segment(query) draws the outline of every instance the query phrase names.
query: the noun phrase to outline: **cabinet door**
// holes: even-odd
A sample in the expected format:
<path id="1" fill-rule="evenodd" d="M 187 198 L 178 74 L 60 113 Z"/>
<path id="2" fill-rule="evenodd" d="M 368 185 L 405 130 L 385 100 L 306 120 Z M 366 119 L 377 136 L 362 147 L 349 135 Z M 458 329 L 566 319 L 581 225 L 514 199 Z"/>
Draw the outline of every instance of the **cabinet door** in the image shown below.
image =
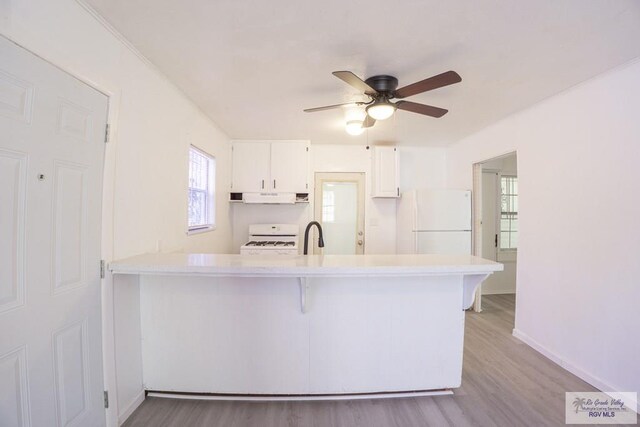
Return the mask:
<path id="1" fill-rule="evenodd" d="M 399 197 L 399 186 L 397 152 L 395 147 L 374 147 L 373 156 L 373 192 L 372 197 Z"/>
<path id="2" fill-rule="evenodd" d="M 231 192 L 261 192 L 268 190 L 269 176 L 270 152 L 270 144 L 262 142 L 234 142 L 232 146 L 232 175 Z"/>
<path id="3" fill-rule="evenodd" d="M 269 183 L 271 190 L 278 192 L 285 192 L 308 193 L 308 142 L 297 142 L 273 142 L 271 145 L 271 179 Z"/>

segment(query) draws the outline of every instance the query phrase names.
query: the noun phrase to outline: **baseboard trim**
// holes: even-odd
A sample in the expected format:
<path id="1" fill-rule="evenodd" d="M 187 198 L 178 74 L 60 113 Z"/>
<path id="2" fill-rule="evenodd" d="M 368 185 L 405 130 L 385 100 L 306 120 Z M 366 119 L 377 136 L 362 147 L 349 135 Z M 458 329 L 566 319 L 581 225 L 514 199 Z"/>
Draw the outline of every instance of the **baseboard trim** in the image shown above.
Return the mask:
<path id="1" fill-rule="evenodd" d="M 529 346 L 564 369 L 605 393 L 612 392 L 619 392 L 630 391 L 628 390 L 621 390 L 620 388 L 607 383 L 599 378 L 577 367 L 571 362 L 564 359 L 557 354 L 551 351 L 535 340 L 520 330 L 514 328 L 512 332 L 513 336 Z M 638 414 L 640 407 L 637 398 L 636 401 L 630 403 L 635 404 L 635 410 Z"/>
<path id="2" fill-rule="evenodd" d="M 118 424 L 119 426 L 123 425 L 126 421 L 138 407 L 142 404 L 145 399 L 146 394 L 145 390 L 141 390 L 139 394 L 135 396 L 135 397 L 132 401 L 127 407 L 118 417 Z"/>
<path id="3" fill-rule="evenodd" d="M 449 389 L 443 389 L 441 390 L 409 391 L 405 392 L 366 393 L 358 394 L 342 394 L 320 395 L 253 395 L 194 393 L 180 393 L 156 391 L 148 391 L 147 396 L 154 397 L 180 399 L 212 400 L 227 401 L 318 401 L 341 400 L 375 399 L 388 398 L 400 398 L 429 396 L 448 395 L 452 395 L 453 391 Z"/>

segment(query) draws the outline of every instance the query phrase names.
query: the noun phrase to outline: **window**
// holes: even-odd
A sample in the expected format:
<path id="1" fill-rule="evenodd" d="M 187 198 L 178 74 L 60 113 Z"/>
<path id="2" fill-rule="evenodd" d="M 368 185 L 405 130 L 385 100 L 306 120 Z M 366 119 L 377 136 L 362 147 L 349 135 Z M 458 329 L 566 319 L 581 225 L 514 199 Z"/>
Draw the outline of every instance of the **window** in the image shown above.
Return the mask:
<path id="1" fill-rule="evenodd" d="M 501 207 L 499 227 L 500 231 L 500 250 L 516 250 L 518 242 L 518 184 L 517 177 L 503 175 L 500 180 L 501 186 Z"/>
<path id="2" fill-rule="evenodd" d="M 322 209 L 322 223 L 335 222 L 335 192 L 326 187 L 332 187 L 332 184 L 323 184 L 323 190 L 322 194 L 323 198 Z"/>
<path id="3" fill-rule="evenodd" d="M 188 232 L 198 232 L 212 230 L 215 226 L 215 158 L 207 154 L 195 147 L 191 146 L 189 152 L 188 214 Z"/>

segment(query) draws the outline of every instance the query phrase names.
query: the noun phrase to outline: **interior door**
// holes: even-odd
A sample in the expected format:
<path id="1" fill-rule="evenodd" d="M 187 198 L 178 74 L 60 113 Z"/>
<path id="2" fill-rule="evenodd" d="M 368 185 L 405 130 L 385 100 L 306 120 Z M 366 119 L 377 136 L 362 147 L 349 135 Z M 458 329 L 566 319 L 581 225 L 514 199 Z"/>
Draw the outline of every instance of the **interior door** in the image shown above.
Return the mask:
<path id="1" fill-rule="evenodd" d="M 345 255 L 364 254 L 365 239 L 364 230 L 364 173 L 316 173 L 314 202 L 315 206 L 315 219 L 322 224 L 325 247 L 321 252 L 317 245 L 317 238 L 314 238 L 314 254 L 322 253 L 326 255 L 337 254 Z"/>
<path id="2" fill-rule="evenodd" d="M 104 140 L 108 101 L 107 97 L 0 36 L 0 208 L 0 425 L 5 426 L 104 426 L 102 358 L 101 343 L 100 260 L 101 205 Z"/>
<path id="3" fill-rule="evenodd" d="M 496 261 L 497 251 L 497 242 L 496 238 L 497 234 L 496 220 L 497 216 L 497 197 L 498 173 L 491 171 L 486 171 L 482 173 L 482 218 L 481 222 L 482 236 L 482 257 L 491 260 Z"/>
<path id="4" fill-rule="evenodd" d="M 270 144 L 263 142 L 235 142 L 232 147 L 233 151 L 232 158 L 232 192 L 264 192 L 269 191 L 270 159 Z"/>
<path id="5" fill-rule="evenodd" d="M 482 176 L 482 217 L 481 222 L 482 244 L 482 258 L 497 261 L 497 224 L 498 196 L 499 174 L 495 171 L 483 171 Z M 480 292 L 486 293 L 487 289 L 491 289 L 500 281 L 499 277 L 501 272 L 497 272 L 488 277 L 481 286 Z"/>
<path id="6" fill-rule="evenodd" d="M 285 192 L 308 193 L 308 143 L 299 141 L 285 142 L 271 142 L 271 168 L 270 187 L 276 192 Z"/>

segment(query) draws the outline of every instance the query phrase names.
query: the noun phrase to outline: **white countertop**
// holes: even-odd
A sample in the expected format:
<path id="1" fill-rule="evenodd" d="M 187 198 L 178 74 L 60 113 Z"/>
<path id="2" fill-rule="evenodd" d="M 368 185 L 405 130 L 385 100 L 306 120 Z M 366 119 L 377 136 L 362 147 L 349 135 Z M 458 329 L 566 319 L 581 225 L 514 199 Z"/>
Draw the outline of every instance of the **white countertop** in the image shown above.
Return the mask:
<path id="1" fill-rule="evenodd" d="M 308 255 L 286 256 L 263 255 L 209 254 L 187 254 L 183 253 L 165 254 L 156 253 L 137 256 L 111 262 L 108 268 L 115 274 L 180 275 L 258 277 L 334 277 L 357 276 L 416 276 L 462 274 L 487 274 L 503 270 L 503 265 L 483 258 L 465 255 L 456 256 L 446 255 Z"/>

